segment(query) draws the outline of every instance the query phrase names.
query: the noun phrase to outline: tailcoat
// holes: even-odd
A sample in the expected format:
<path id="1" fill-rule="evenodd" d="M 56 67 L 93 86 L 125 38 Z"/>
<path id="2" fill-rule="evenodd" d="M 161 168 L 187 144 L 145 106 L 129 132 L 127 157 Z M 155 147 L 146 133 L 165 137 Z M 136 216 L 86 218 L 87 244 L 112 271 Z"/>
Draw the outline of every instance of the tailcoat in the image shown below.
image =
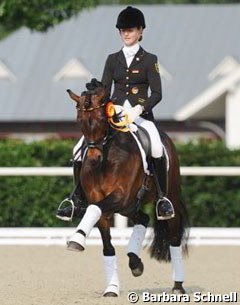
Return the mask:
<path id="1" fill-rule="evenodd" d="M 109 55 L 106 61 L 102 78 L 102 82 L 105 86 L 107 95 L 110 97 L 114 104 L 123 105 L 126 100 L 128 100 L 132 106 L 139 104 L 144 107 L 144 111 L 141 116 L 146 119 L 153 120 L 152 108 L 162 100 L 162 92 L 161 81 L 157 56 L 147 52 L 141 47 L 140 47 L 133 59 L 129 67 L 128 66 L 123 51 L 121 50 L 113 54 Z M 114 84 L 113 93 L 112 90 L 112 84 Z"/>

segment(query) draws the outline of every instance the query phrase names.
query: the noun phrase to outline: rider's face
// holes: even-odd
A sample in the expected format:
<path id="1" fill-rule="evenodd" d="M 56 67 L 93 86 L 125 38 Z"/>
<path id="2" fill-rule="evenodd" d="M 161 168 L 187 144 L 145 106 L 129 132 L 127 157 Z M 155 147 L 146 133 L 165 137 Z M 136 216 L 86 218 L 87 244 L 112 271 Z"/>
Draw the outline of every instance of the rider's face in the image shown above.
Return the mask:
<path id="1" fill-rule="evenodd" d="M 142 28 L 139 28 L 135 27 L 133 28 L 121 29 L 119 30 L 121 38 L 125 46 L 132 46 L 138 42 L 140 37 L 141 37 L 142 33 Z"/>

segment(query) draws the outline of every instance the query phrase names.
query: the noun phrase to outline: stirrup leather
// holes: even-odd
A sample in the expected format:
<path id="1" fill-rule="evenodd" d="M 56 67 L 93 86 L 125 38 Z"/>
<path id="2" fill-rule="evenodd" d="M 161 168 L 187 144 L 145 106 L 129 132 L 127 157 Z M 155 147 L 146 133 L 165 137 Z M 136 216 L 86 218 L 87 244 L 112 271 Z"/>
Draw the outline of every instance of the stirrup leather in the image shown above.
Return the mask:
<path id="1" fill-rule="evenodd" d="M 56 217 L 64 221 L 70 221 L 68 222 L 72 221 L 74 213 L 75 206 L 73 200 L 69 198 L 65 198 L 60 204 L 57 210 Z M 71 210 L 71 215 L 70 217 L 66 216 L 62 216 L 58 215 L 58 212 L 66 203 L 69 204 L 65 206 L 66 209 L 69 205 L 70 206 L 72 211 Z"/>

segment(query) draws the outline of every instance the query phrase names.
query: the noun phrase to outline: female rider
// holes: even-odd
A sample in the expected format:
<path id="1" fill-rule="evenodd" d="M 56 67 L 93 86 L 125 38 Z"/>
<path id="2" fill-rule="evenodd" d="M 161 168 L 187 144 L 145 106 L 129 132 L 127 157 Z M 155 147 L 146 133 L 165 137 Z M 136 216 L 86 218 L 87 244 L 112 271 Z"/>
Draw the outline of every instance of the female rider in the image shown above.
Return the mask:
<path id="1" fill-rule="evenodd" d="M 111 99 L 115 105 L 121 105 L 128 116 L 128 119 L 146 130 L 149 135 L 151 143 L 151 153 L 155 179 L 158 191 L 158 197 L 156 201 L 156 207 L 157 217 L 162 220 L 174 217 L 174 211 L 173 206 L 169 199 L 163 196 L 159 182 L 161 178 L 166 180 L 166 173 L 161 169 L 166 168 L 165 163 L 165 159 L 163 156 L 163 147 L 159 133 L 155 125 L 152 110 L 155 105 L 160 102 L 162 95 L 161 82 L 157 56 L 149 53 L 142 48 L 139 43 L 142 39 L 143 29 L 146 28 L 144 15 L 139 9 L 129 6 L 121 12 L 117 19 L 116 27 L 119 31 L 120 37 L 123 43 L 122 49 L 114 54 L 109 55 L 106 61 L 102 78 L 103 85 L 105 85 L 107 94 Z M 78 208 L 84 199 L 84 196 L 79 179 L 79 173 L 81 169 L 81 155 L 79 149 L 83 142 L 83 136 L 74 149 L 75 158 L 74 163 L 74 174 L 76 187 L 71 197 L 75 206 L 74 216 L 78 214 Z M 58 210 L 57 217 L 64 219 L 64 216 L 69 216 L 69 212 L 66 208 Z M 112 84 L 114 84 L 113 92 L 111 94 Z M 150 95 L 147 94 L 150 87 Z"/>

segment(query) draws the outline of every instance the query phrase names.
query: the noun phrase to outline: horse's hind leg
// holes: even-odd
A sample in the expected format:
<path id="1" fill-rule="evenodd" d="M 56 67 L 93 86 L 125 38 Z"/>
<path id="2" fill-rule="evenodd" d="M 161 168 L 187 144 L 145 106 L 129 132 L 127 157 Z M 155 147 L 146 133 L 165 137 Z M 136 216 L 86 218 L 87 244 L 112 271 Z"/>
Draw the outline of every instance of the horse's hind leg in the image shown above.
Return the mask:
<path id="1" fill-rule="evenodd" d="M 127 250 L 127 254 L 129 258 L 129 267 L 131 270 L 132 274 L 136 277 L 142 275 L 142 274 L 144 270 L 144 266 L 140 258 L 139 257 L 140 252 L 145 235 L 147 226 L 149 221 L 149 216 L 142 212 L 143 211 L 138 211 L 134 216 L 130 217 L 134 223 L 133 231 L 129 241 Z"/>
<path id="2" fill-rule="evenodd" d="M 97 224 L 99 230 L 101 234 L 103 245 L 103 256 L 104 266 L 106 277 L 107 286 L 104 292 L 103 296 L 108 297 L 117 297 L 119 294 L 119 282 L 117 270 L 117 261 L 115 253 L 115 250 L 111 242 L 110 230 L 110 226 L 109 219 L 104 217 L 102 217 Z"/>
<path id="3" fill-rule="evenodd" d="M 182 248 L 181 243 L 182 237 L 180 231 L 182 230 L 177 230 L 177 228 L 180 228 L 178 224 L 178 219 L 174 219 L 176 220 L 169 221 L 170 245 L 169 247 L 171 260 L 172 268 L 172 275 L 174 283 L 174 288 L 173 286 L 172 291 L 174 293 L 178 293 L 183 294 L 186 292 L 185 291 L 183 287 L 184 277 L 184 266 Z"/>
<path id="4" fill-rule="evenodd" d="M 182 247 L 180 246 L 170 246 L 170 249 L 171 261 L 173 273 L 174 287 L 172 288 L 172 292 L 175 293 L 181 293 L 181 294 L 185 293 L 185 291 L 182 285 L 183 285 L 184 279 L 184 270 L 182 252 Z"/>

